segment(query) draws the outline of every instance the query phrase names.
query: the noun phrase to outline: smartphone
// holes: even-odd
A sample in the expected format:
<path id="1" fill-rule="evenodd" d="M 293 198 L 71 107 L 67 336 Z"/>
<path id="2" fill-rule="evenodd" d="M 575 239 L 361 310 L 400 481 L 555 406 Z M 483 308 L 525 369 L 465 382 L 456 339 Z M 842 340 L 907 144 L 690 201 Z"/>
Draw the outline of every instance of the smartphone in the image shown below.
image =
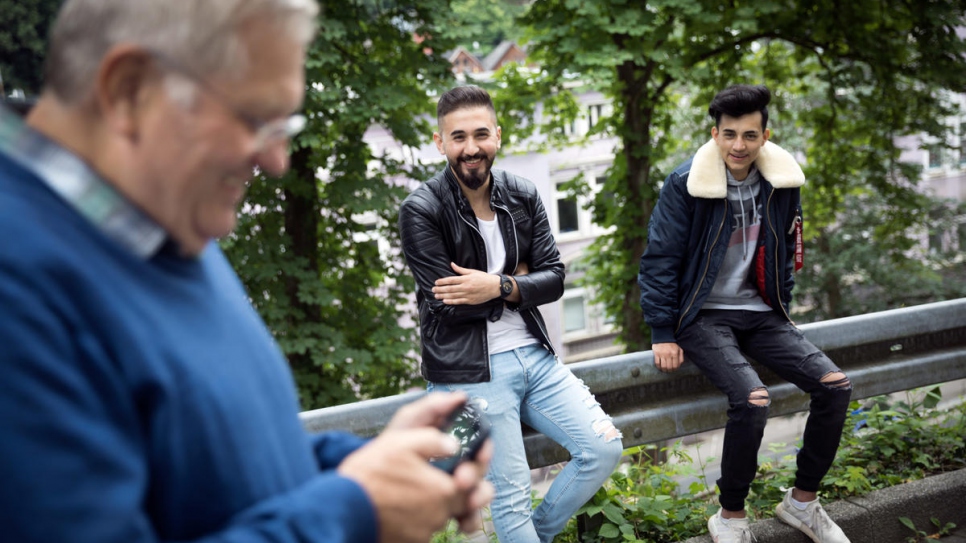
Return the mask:
<path id="1" fill-rule="evenodd" d="M 452 474 L 461 462 L 474 459 L 485 441 L 490 434 L 490 425 L 481 407 L 471 400 L 465 403 L 451 413 L 446 424 L 440 429 L 449 434 L 460 442 L 460 451 L 450 456 L 430 459 L 430 463 L 443 470 Z"/>

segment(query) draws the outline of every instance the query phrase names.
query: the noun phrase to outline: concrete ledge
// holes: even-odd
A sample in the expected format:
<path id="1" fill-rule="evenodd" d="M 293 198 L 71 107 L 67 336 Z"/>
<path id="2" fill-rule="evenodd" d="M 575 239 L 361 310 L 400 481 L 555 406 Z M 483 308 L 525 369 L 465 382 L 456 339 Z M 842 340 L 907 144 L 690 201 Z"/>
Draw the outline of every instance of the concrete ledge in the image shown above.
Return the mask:
<path id="1" fill-rule="evenodd" d="M 936 530 L 930 518 L 937 518 L 943 525 L 948 522 L 956 523 L 958 533 L 966 526 L 966 469 L 952 472 L 876 491 L 861 497 L 851 498 L 825 505 L 826 510 L 844 531 L 852 543 L 906 543 L 908 538 L 915 534 L 899 522 L 898 517 L 909 517 L 917 528 L 931 534 Z M 759 543 L 812 543 L 807 536 L 774 518 L 752 523 L 752 530 Z M 705 535 L 688 539 L 685 543 L 712 543 L 711 536 Z"/>

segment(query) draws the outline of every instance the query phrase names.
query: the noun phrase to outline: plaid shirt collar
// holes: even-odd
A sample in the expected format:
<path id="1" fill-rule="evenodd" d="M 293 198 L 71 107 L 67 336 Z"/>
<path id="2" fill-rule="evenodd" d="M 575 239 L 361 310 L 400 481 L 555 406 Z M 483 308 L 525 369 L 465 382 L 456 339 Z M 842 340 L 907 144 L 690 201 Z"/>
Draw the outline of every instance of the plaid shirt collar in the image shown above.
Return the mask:
<path id="1" fill-rule="evenodd" d="M 167 239 L 167 232 L 125 198 L 78 157 L 25 124 L 19 115 L 0 105 L 0 153 L 4 154 L 41 179 L 45 184 L 103 232 L 106 236 L 146 261 L 156 254 Z"/>

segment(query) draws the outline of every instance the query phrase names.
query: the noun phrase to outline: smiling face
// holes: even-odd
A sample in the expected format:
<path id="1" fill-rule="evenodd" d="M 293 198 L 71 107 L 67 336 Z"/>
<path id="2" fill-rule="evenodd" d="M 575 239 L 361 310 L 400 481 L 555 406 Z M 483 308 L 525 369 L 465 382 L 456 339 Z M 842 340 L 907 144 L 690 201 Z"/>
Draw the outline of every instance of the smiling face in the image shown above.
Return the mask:
<path id="1" fill-rule="evenodd" d="M 240 78 L 216 74 L 207 75 L 205 83 L 210 86 L 210 93 L 197 85 L 190 105 L 185 105 L 162 91 L 144 116 L 146 126 L 137 152 L 136 168 L 125 184 L 129 196 L 170 234 L 186 254 L 199 254 L 211 239 L 228 235 L 236 225 L 238 207 L 256 168 L 269 175 L 281 175 L 288 167 L 287 141 L 275 141 L 260 148 L 254 130 L 239 118 L 237 111 L 262 122 L 269 122 L 289 115 L 299 108 L 304 93 L 303 46 L 278 34 L 276 25 L 257 21 L 242 27 L 240 35 L 247 54 L 246 68 Z"/>
<path id="2" fill-rule="evenodd" d="M 740 181 L 746 178 L 762 147 L 770 136 L 770 131 L 762 128 L 762 114 L 758 111 L 738 117 L 722 115 L 718 126 L 712 128 L 712 136 L 716 143 L 727 168 L 734 178 Z"/>
<path id="3" fill-rule="evenodd" d="M 439 151 L 446 156 L 449 165 L 461 184 L 468 189 L 476 191 L 487 184 L 494 159 L 501 144 L 501 130 L 496 124 L 495 113 L 486 107 L 468 107 L 454 110 L 443 117 L 440 123 L 439 132 L 434 133 L 434 140 Z"/>

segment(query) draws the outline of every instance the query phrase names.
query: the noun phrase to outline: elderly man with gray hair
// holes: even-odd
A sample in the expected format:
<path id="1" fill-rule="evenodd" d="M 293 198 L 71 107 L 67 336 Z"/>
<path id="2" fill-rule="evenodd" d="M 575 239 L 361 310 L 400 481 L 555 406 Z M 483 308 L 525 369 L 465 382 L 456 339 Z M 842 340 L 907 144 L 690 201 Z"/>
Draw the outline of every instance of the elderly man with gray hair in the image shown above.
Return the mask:
<path id="1" fill-rule="evenodd" d="M 483 481 L 492 446 L 448 475 L 427 461 L 455 451 L 456 442 L 436 428 L 467 398 L 458 394 L 432 394 L 401 409 L 380 436 L 368 442 L 346 433 L 308 434 L 300 426 L 296 394 L 286 362 L 215 241 L 235 227 L 238 206 L 255 169 L 278 176 L 288 168 L 287 142 L 306 122 L 298 113 L 305 89 L 304 60 L 318 8 L 313 0 L 66 0 L 52 30 L 44 91 L 25 119 L 0 107 L 0 287 L 0 442 L 0 518 L 4 541 L 130 543 L 159 541 L 308 542 L 426 541 L 452 517 L 470 529 L 477 509 L 490 500 L 493 487 Z"/>

